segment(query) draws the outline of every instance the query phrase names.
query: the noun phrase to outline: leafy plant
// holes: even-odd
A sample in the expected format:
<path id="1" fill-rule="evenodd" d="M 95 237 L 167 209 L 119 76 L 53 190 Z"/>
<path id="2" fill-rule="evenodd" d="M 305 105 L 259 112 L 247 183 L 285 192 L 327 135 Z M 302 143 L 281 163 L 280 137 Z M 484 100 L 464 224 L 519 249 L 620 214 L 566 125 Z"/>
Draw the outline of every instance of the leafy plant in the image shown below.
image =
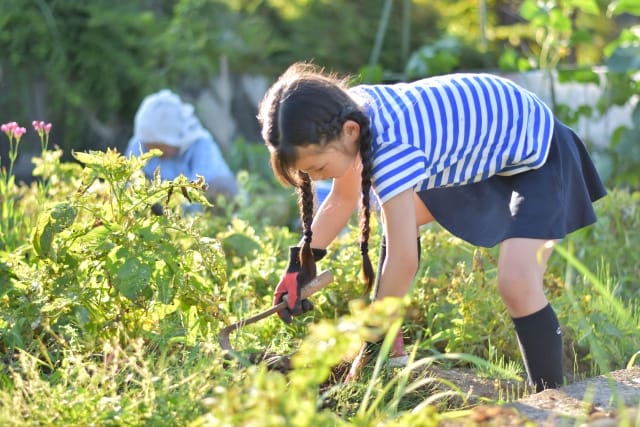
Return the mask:
<path id="1" fill-rule="evenodd" d="M 315 309 L 286 326 L 275 316 L 237 332 L 232 340 L 241 352 L 293 354 L 293 370 L 284 375 L 267 369 L 263 362 L 255 366 L 227 360 L 215 337 L 222 327 L 272 305 L 272 289 L 285 267 L 287 247 L 299 241 L 298 228 L 271 224 L 245 203 L 185 216 L 182 206 L 190 201 L 206 204 L 200 182 L 145 180 L 141 168 L 155 152 L 128 160 L 115 151 L 74 153 L 77 163 L 59 162 L 60 153 L 54 149 L 35 161 L 41 181 L 30 185 L 12 183 L 14 220 L 27 233 L 16 234 L 12 249 L 0 249 L 0 402 L 0 422 L 13 425 L 58 424 L 209 425 L 218 423 L 276 425 L 438 425 L 449 420 L 466 420 L 474 404 L 457 384 L 433 375 L 433 367 L 472 369 L 495 378 L 514 378 L 520 367 L 518 350 L 510 321 L 495 289 L 497 249 L 474 249 L 433 223 L 421 229 L 422 264 L 410 298 L 363 305 L 360 273 L 359 232 L 355 221 L 342 233 L 318 267 L 332 269 L 335 283 L 313 297 Z M 614 191 L 596 205 L 600 220 L 593 226 L 566 237 L 550 261 L 544 284 L 564 326 L 563 334 L 567 348 L 574 350 L 577 376 L 628 366 L 637 360 L 639 316 L 635 303 L 637 268 L 635 251 L 638 193 Z M 388 352 L 391 337 L 402 327 L 412 362 L 405 369 L 389 369 L 381 356 L 355 382 L 343 383 L 339 374 L 373 329 L 389 331 L 381 353 Z M 152 213 L 150 207 L 157 202 L 164 206 L 161 217 Z M 373 249 L 381 243 L 379 233 L 373 233 L 369 242 Z M 507 399 L 521 396 L 524 388 L 510 394 Z M 378 218 L 373 216 L 371 226 L 378 230 Z"/>
<path id="2" fill-rule="evenodd" d="M 22 137 L 26 131 L 25 127 L 21 127 L 15 122 L 11 122 L 2 125 L 1 130 L 9 138 L 8 161 L 8 170 L 0 169 L 0 226 L 0 244 L 2 249 L 15 247 L 16 243 L 16 236 L 12 234 L 10 230 L 14 230 L 19 224 L 19 216 L 15 209 L 17 195 L 15 191 L 15 177 L 13 173 L 13 168 L 17 157 L 19 144 Z"/>
<path id="3" fill-rule="evenodd" d="M 607 56 L 608 77 L 607 90 L 600 103 L 602 109 L 610 105 L 630 105 L 640 97 L 640 82 L 637 75 L 638 65 L 638 55 L 640 55 L 640 35 L 632 29 L 625 29 L 616 41 L 607 46 Z M 615 131 L 610 146 L 605 149 L 604 155 L 609 155 L 613 162 L 610 182 L 616 185 L 626 185 L 636 189 L 640 186 L 640 173 L 638 173 L 640 162 L 640 103 L 636 102 L 632 113 L 630 126 L 622 126 Z M 640 17 L 640 11 L 636 10 L 636 15 Z"/>
<path id="4" fill-rule="evenodd" d="M 140 171 L 146 160 L 158 152 L 146 154 L 140 158 L 126 159 L 113 150 L 105 152 L 74 153 L 75 157 L 84 164 L 80 186 L 65 200 L 52 200 L 38 216 L 32 235 L 32 247 L 36 260 L 28 267 L 14 272 L 16 277 L 2 289 L 8 300 L 8 311 L 1 324 L 5 349 L 30 347 L 30 343 L 47 337 L 62 341 L 77 338 L 88 344 L 116 335 L 123 339 L 128 336 L 159 337 L 159 331 L 172 322 L 171 335 L 192 342 L 198 336 L 209 335 L 212 322 L 217 325 L 217 291 L 225 285 L 226 266 L 220 244 L 215 240 L 198 235 L 189 221 L 179 217 L 182 199 L 207 204 L 202 191 L 202 182 L 189 182 L 182 176 L 173 181 L 161 181 L 157 173 L 152 185 L 147 185 Z M 164 203 L 164 216 L 151 215 L 150 205 Z"/>

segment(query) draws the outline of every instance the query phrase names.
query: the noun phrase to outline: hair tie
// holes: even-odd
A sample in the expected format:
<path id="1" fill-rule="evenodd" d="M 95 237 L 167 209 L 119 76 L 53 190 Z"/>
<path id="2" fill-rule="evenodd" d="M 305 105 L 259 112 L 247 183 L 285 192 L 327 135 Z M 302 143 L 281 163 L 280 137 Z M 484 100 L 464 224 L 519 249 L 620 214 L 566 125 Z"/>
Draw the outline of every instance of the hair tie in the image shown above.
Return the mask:
<path id="1" fill-rule="evenodd" d="M 362 255 L 363 255 L 367 254 L 368 250 L 368 242 L 366 241 L 361 241 L 360 244 L 360 250 Z"/>
<path id="2" fill-rule="evenodd" d="M 312 238 L 312 234 L 313 234 L 311 230 L 307 230 L 303 232 L 304 236 L 303 238 L 306 243 L 311 243 Z"/>

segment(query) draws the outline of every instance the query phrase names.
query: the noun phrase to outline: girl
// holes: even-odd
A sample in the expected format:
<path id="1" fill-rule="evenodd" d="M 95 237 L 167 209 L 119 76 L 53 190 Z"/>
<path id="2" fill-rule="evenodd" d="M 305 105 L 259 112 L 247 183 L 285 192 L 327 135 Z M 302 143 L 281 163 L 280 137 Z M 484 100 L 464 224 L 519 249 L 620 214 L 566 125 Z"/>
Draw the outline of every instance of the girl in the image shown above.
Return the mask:
<path id="1" fill-rule="evenodd" d="M 361 201 L 360 216 L 362 265 L 367 291 L 374 286 L 374 274 L 368 252 L 371 187 L 374 191 L 382 208 L 383 243 L 374 298 L 401 297 L 409 292 L 419 263 L 418 227 L 434 220 L 456 236 L 475 245 L 490 247 L 500 243 L 497 288 L 514 324 L 527 374 L 537 391 L 563 384 L 562 340 L 558 320 L 545 295 L 542 278 L 553 246 L 546 244 L 597 220 L 591 203 L 607 194 L 581 140 L 567 127 L 554 118 L 549 108 L 533 94 L 502 78 L 486 74 L 456 74 L 429 78 L 411 83 L 347 87 L 347 83 L 308 64 L 293 64 L 269 89 L 261 102 L 259 114 L 263 137 L 270 152 L 271 166 L 279 181 L 297 187 L 304 236 L 299 247 L 291 248 L 289 265 L 275 291 L 274 304 L 288 292 L 289 309 L 279 313 L 285 321 L 311 307 L 308 301 L 298 301 L 300 286 L 316 274 L 315 265 Z M 312 181 L 333 178 L 332 190 L 314 216 Z M 351 375 L 355 374 L 373 352 L 374 345 L 367 343 L 353 362 Z M 401 333 L 392 347 L 391 362 L 407 363 Z"/>

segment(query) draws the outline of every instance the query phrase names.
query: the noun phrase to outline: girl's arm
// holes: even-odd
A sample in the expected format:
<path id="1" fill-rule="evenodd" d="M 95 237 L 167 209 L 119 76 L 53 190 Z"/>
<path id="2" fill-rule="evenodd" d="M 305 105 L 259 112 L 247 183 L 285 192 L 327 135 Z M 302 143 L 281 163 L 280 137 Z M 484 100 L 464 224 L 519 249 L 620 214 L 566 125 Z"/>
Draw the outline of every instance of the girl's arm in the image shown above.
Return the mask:
<path id="1" fill-rule="evenodd" d="M 313 234 L 311 246 L 314 248 L 325 249 L 336 237 L 349 221 L 360 200 L 361 190 L 361 169 L 359 168 L 350 168 L 342 177 L 334 179 L 331 190 L 324 202 L 320 207 L 315 215 L 312 225 L 312 230 Z"/>
<path id="2" fill-rule="evenodd" d="M 381 299 L 385 297 L 402 297 L 409 292 L 418 267 L 418 253 L 416 243 L 418 235 L 415 210 L 414 191 L 410 188 L 398 194 L 383 204 L 383 224 L 387 241 L 387 253 L 380 280 L 380 285 L 375 299 Z"/>

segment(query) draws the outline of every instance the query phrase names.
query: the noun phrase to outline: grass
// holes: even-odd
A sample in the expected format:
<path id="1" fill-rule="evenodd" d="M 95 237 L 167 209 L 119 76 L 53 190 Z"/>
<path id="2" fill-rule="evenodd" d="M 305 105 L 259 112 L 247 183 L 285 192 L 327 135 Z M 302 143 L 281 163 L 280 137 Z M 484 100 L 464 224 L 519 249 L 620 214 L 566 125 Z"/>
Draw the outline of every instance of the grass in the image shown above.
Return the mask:
<path id="1" fill-rule="evenodd" d="M 284 267 L 286 248 L 298 238 L 287 226 L 274 227 L 251 206 L 237 216 L 222 209 L 198 218 L 181 219 L 178 211 L 158 220 L 132 208 L 125 219 L 132 228 L 117 235 L 128 256 L 139 259 L 139 269 L 122 270 L 128 260 L 111 250 L 114 240 L 101 231 L 99 244 L 82 246 L 100 227 L 91 216 L 86 224 L 83 216 L 107 207 L 108 194 L 96 193 L 75 203 L 87 203 L 69 227 L 50 237 L 45 226 L 41 238 L 49 252 L 34 253 L 30 238 L 0 253 L 0 351 L 0 424 L 10 426 L 55 425 L 157 426 L 280 425 L 302 426 L 437 425 L 444 420 L 467 418 L 475 405 L 508 401 L 527 393 L 519 352 L 510 321 L 495 290 L 496 249 L 473 248 L 434 225 L 421 231 L 423 262 L 411 299 L 366 308 L 356 302 L 361 295 L 358 232 L 353 226 L 337 242 L 319 268 L 331 268 L 336 282 L 314 297 L 315 309 L 286 326 L 275 315 L 232 335 L 232 346 L 245 353 L 293 354 L 293 370 L 285 374 L 264 367 L 226 361 L 217 341 L 217 333 L 223 326 L 269 307 L 272 289 Z M 615 191 L 607 203 L 598 206 L 602 222 L 569 237 L 558 246 L 545 279 L 550 297 L 566 330 L 565 341 L 573 353 L 571 367 L 577 379 L 635 365 L 640 353 L 640 316 L 637 301 L 637 261 L 630 253 L 640 242 L 640 216 L 636 195 Z M 412 351 L 412 362 L 406 369 L 388 369 L 381 357 L 355 382 L 344 384 L 331 375 L 355 355 L 371 324 L 402 328 Z M 493 397 L 473 396 L 444 372 L 465 371 L 490 384 Z M 121 270 L 148 286 L 129 298 L 118 294 L 111 275 Z M 47 202 L 77 200 L 77 180 L 61 181 Z M 170 259 L 153 264 L 165 270 L 136 276 L 154 252 Z M 19 202 L 14 208 L 31 224 L 38 224 L 38 210 L 21 211 Z M 404 323 L 389 315 L 404 312 Z M 126 246 L 136 244 L 144 256 Z M 370 246 L 375 247 L 380 236 L 374 235 Z M 183 232 L 166 235 L 167 229 Z M 159 294 L 168 301 L 161 305 Z M 388 352 L 390 340 L 382 348 Z M 143 207 L 145 198 L 135 204 Z"/>

